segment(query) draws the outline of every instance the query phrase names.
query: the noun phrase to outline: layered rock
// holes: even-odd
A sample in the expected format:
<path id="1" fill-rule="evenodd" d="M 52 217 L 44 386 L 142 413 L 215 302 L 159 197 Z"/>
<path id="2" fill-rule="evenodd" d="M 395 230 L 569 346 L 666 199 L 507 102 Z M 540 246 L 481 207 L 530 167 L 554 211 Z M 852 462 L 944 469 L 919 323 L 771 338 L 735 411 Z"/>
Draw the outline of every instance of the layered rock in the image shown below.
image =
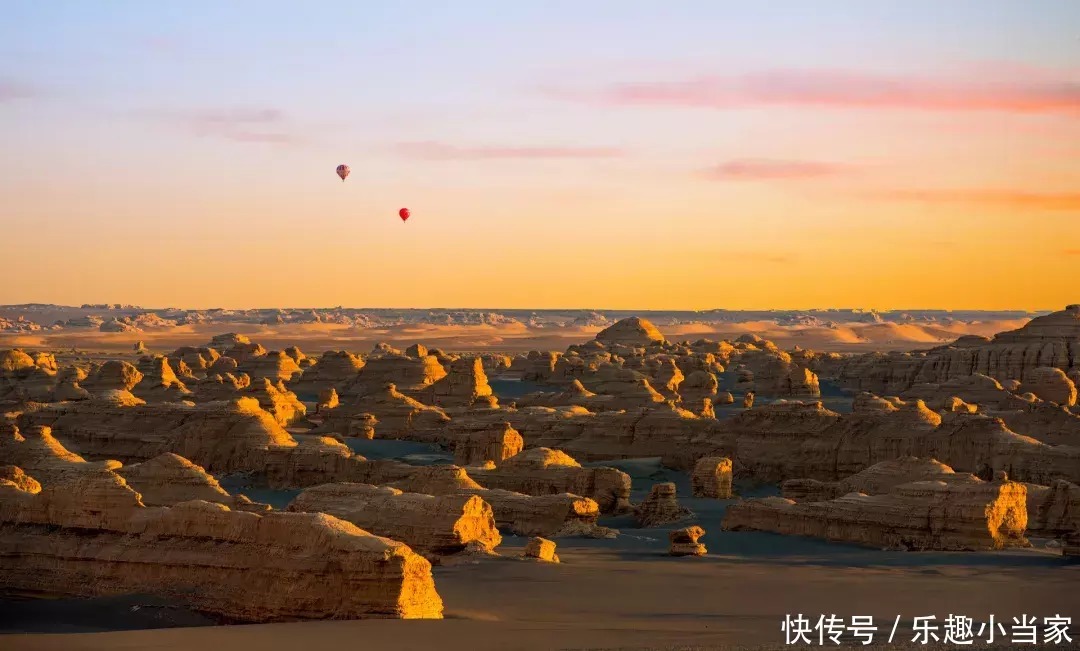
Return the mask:
<path id="1" fill-rule="evenodd" d="M 543 495 L 531 495 L 499 489 L 486 489 L 469 477 L 465 470 L 457 466 L 445 465 L 413 468 L 408 477 L 388 485 L 410 492 L 438 495 L 462 494 L 479 496 L 491 505 L 497 525 L 500 529 L 517 535 L 554 537 L 577 536 L 600 538 L 614 537 L 618 532 L 596 525 L 601 511 L 595 500 L 567 493 Z"/>
<path id="2" fill-rule="evenodd" d="M 334 388 L 353 380 L 364 366 L 364 362 L 360 356 L 344 351 L 325 351 L 314 365 L 304 370 L 302 375 L 290 384 L 290 388 L 297 393 L 316 395 L 323 391 Z"/>
<path id="3" fill-rule="evenodd" d="M 320 433 L 333 433 L 344 435 L 355 429 L 351 424 L 357 419 L 369 414 L 376 419 L 375 434 L 380 438 L 411 440 L 426 442 L 436 442 L 444 437 L 445 428 L 451 420 L 441 408 L 426 405 L 398 391 L 396 385 L 388 384 L 378 391 L 368 392 L 362 396 L 350 398 L 334 409 L 327 412 L 324 422 L 315 430 Z"/>
<path id="4" fill-rule="evenodd" d="M 639 526 L 643 528 L 661 526 L 682 520 L 693 515 L 691 511 L 679 505 L 676 496 L 676 484 L 668 482 L 653 485 L 648 496 L 636 509 L 635 517 Z"/>
<path id="5" fill-rule="evenodd" d="M 264 515 L 233 511 L 222 505 L 199 501 L 186 502 L 173 507 L 147 507 L 118 474 L 107 471 L 73 473 L 33 494 L 8 483 L 0 484 L 0 566 L 0 590 L 54 596 L 91 597 L 124 594 L 144 594 L 188 604 L 191 608 L 240 621 L 262 622 L 299 619 L 387 617 L 400 618 L 441 618 L 443 608 L 430 573 L 430 563 L 401 543 L 376 537 L 346 522 L 322 514 L 268 513 Z"/>
<path id="6" fill-rule="evenodd" d="M 138 370 L 142 375 L 142 379 L 130 390 L 134 395 L 149 403 L 160 402 L 174 402 L 187 399 L 192 393 L 188 388 L 176 375 L 169 363 L 167 358 L 163 356 L 144 357 L 139 360 Z"/>
<path id="7" fill-rule="evenodd" d="M 834 500 L 814 502 L 796 502 L 778 496 L 747 500 L 729 507 L 722 523 L 724 530 L 753 530 L 815 537 L 882 548 L 920 550 L 982 550 L 1029 546 L 1024 534 L 1027 524 L 1027 489 L 1022 483 L 1009 481 L 984 482 L 970 475 L 957 475 L 948 481 L 920 481 L 898 485 L 885 495 L 870 495 L 851 493 Z"/>
<path id="8" fill-rule="evenodd" d="M 355 376 L 337 387 L 339 395 L 348 403 L 349 399 L 383 391 L 388 384 L 392 384 L 403 393 L 415 397 L 420 397 L 427 388 L 447 376 L 447 372 L 435 356 L 430 355 L 420 358 L 415 358 L 396 351 L 382 351 L 377 348 L 367 359 L 365 364 Z"/>
<path id="9" fill-rule="evenodd" d="M 669 555 L 674 556 L 698 556 L 705 555 L 707 551 L 706 547 L 697 541 L 706 533 L 704 529 L 697 525 L 669 532 Z"/>
<path id="10" fill-rule="evenodd" d="M 423 403 L 446 407 L 465 407 L 480 404 L 492 407 L 496 406 L 497 402 L 488 383 L 480 357 L 458 359 L 450 364 L 447 374 L 414 394 Z"/>
<path id="11" fill-rule="evenodd" d="M 218 350 L 208 347 L 196 347 L 186 346 L 177 349 L 168 356 L 172 365 L 178 366 L 182 363 L 186 367 L 193 373 L 200 374 L 204 374 L 220 356 Z"/>
<path id="12" fill-rule="evenodd" d="M 1046 486 L 1027 484 L 1028 496 L 1028 528 L 1031 533 L 1045 536 L 1062 537 L 1073 531 L 1080 531 L 1080 486 L 1064 480 L 1057 480 Z"/>
<path id="13" fill-rule="evenodd" d="M 666 343 L 666 339 L 652 323 L 639 317 L 630 317 L 621 320 L 597 333 L 596 340 L 606 345 L 639 346 L 647 346 Z"/>
<path id="14" fill-rule="evenodd" d="M 189 501 L 198 500 L 223 504 L 236 510 L 253 511 L 268 511 L 270 506 L 254 503 L 241 494 L 235 497 L 224 490 L 215 478 L 197 465 L 173 453 L 165 453 L 142 463 L 126 466 L 116 469 L 117 474 L 124 478 L 127 484 L 140 494 L 143 504 L 150 506 L 170 506 Z"/>
<path id="15" fill-rule="evenodd" d="M 87 373 L 81 368 L 74 366 L 64 368 L 57 373 L 56 384 L 53 388 L 50 402 L 73 401 L 90 399 L 91 394 L 79 384 L 87 378 Z"/>
<path id="16" fill-rule="evenodd" d="M 668 400 L 676 400 L 680 398 L 679 392 L 685 377 L 682 372 L 676 364 L 674 359 L 666 355 L 649 358 L 646 364 L 650 385 Z"/>
<path id="17" fill-rule="evenodd" d="M 550 421 L 545 429 L 511 419 L 515 426 L 531 444 L 556 447 L 586 461 L 621 458 L 664 457 L 666 465 L 676 465 L 673 460 L 677 457 L 689 456 L 688 463 L 678 467 L 688 467 L 697 456 L 705 456 L 710 447 L 704 446 L 699 450 L 682 445 L 699 438 L 712 442 L 718 437 L 722 427 L 715 419 L 697 415 L 668 401 L 653 408 L 622 412 L 609 412 L 597 414 L 565 412 L 557 419 Z M 534 420 L 540 420 L 536 414 Z"/>
<path id="18" fill-rule="evenodd" d="M 646 376 L 632 369 L 624 368 L 611 364 L 602 364 L 597 372 L 580 378 L 582 383 L 589 391 L 612 397 L 605 405 L 611 409 L 631 409 L 664 403 L 666 399 L 651 386 Z"/>
<path id="19" fill-rule="evenodd" d="M 1080 448 L 1080 413 L 1076 413 L 1063 406 L 1048 402 L 1037 400 L 1026 404 L 1026 408 L 1019 410 L 1000 412 L 992 414 L 1000 418 L 1010 430 L 1050 445 L 1066 445 Z"/>
<path id="20" fill-rule="evenodd" d="M 10 483 L 20 490 L 29 493 L 38 493 L 41 489 L 40 483 L 17 466 L 11 465 L 0 466 L 0 485 Z"/>
<path id="21" fill-rule="evenodd" d="M 617 512 L 629 509 L 630 477 L 621 471 L 611 468 L 584 468 L 565 453 L 546 448 L 532 448 L 514 456 L 493 468 L 471 468 L 468 473 L 483 486 L 532 495 L 547 495 L 567 493 L 589 497 L 596 501 L 602 512 Z"/>
<path id="22" fill-rule="evenodd" d="M 556 352 L 531 351 L 527 354 L 517 356 L 512 360 L 509 372 L 515 375 L 520 376 L 522 380 L 543 383 L 550 383 L 558 360 L 561 354 Z"/>
<path id="23" fill-rule="evenodd" d="M 732 461 L 726 457 L 703 457 L 697 460 L 691 475 L 693 497 L 720 499 L 730 499 L 732 495 Z"/>
<path id="24" fill-rule="evenodd" d="M 997 379 L 981 374 L 975 374 L 968 376 L 954 377 L 940 383 L 929 383 L 917 384 L 902 393 L 904 399 L 921 399 L 931 408 L 937 410 L 943 409 L 952 398 L 958 398 L 969 404 L 974 404 L 991 411 L 1023 409 L 1027 407 L 1028 402 L 1013 392 L 1005 388 Z"/>
<path id="25" fill-rule="evenodd" d="M 128 406 L 102 401 L 54 404 L 22 415 L 22 421 L 29 425 L 46 425 L 71 448 L 84 454 L 133 462 L 147 460 L 167 452 L 173 452 L 213 472 L 231 472 L 258 469 L 265 461 L 266 451 L 273 446 L 295 447 L 296 443 L 280 426 L 270 414 L 262 410 L 255 398 L 244 398 L 228 402 L 216 402 L 194 405 L 178 403 Z"/>
<path id="26" fill-rule="evenodd" d="M 689 374 L 679 386 L 679 391 L 683 407 L 701 416 L 705 408 L 705 401 L 707 400 L 710 408 L 715 403 L 718 396 L 718 388 L 719 384 L 717 378 L 713 373 L 702 370 L 698 370 Z"/>
<path id="27" fill-rule="evenodd" d="M 233 348 L 226 352 L 226 356 L 237 360 L 237 371 L 249 374 L 254 379 L 267 378 L 275 382 L 280 381 L 287 382 L 303 372 L 296 360 L 291 357 L 283 351 L 270 351 L 261 355 L 254 353 L 242 355 L 238 358 L 233 352 L 237 349 Z"/>
<path id="28" fill-rule="evenodd" d="M 530 394 L 516 401 L 518 407 L 542 406 L 549 407 L 557 407 L 580 406 L 592 411 L 611 410 L 615 400 L 615 396 L 607 395 L 599 395 L 585 388 L 578 379 L 574 379 L 564 390 L 550 392 L 539 392 Z"/>
<path id="29" fill-rule="evenodd" d="M 288 511 L 323 512 L 350 522 L 370 532 L 404 542 L 415 550 L 440 554 L 453 554 L 468 548 L 490 551 L 501 542 L 491 507 L 477 495 L 450 495 L 436 496 L 414 493 L 405 493 L 398 489 L 361 484 L 339 483 L 317 486 L 306 489 L 289 504 Z"/>
<path id="30" fill-rule="evenodd" d="M 83 383 L 84 388 L 93 393 L 99 393 L 111 390 L 131 391 L 143 378 L 143 374 L 134 366 L 128 362 L 116 360 L 109 360 L 94 369 Z"/>
<path id="31" fill-rule="evenodd" d="M 1063 406 L 1070 407 L 1077 404 L 1077 387 L 1061 368 L 1049 367 L 1038 367 L 1028 372 L 1020 388 L 1021 393 L 1032 393 L 1041 399 Z"/>
<path id="32" fill-rule="evenodd" d="M 954 478 L 955 473 L 952 468 L 933 459 L 922 459 L 914 457 L 905 457 L 878 463 L 854 475 L 835 482 L 823 482 L 811 479 L 794 479 L 784 481 L 782 485 L 782 496 L 797 501 L 823 501 L 837 498 L 852 492 L 874 495 L 889 493 L 896 486 L 915 481 L 940 480 L 947 481 Z"/>
<path id="33" fill-rule="evenodd" d="M 558 555 L 555 552 L 556 546 L 556 542 L 540 537 L 534 537 L 529 540 L 523 553 L 523 557 L 545 562 L 559 563 Z"/>
<path id="34" fill-rule="evenodd" d="M 190 398 L 196 402 L 212 402 L 230 400 L 240 397 L 245 389 L 251 386 L 251 377 L 245 374 L 235 375 L 231 373 L 220 374 L 213 373 L 193 386 L 193 394 Z"/>
<path id="35" fill-rule="evenodd" d="M 724 422 L 722 440 L 711 437 L 708 446 L 703 439 L 699 446 L 732 455 L 738 468 L 762 481 L 780 481 L 791 478 L 808 478 L 835 482 L 880 462 L 908 456 L 936 459 L 961 472 L 971 472 L 983 477 L 992 477 L 995 471 L 1007 471 L 1019 481 L 1047 484 L 1054 479 L 1080 480 L 1080 449 L 1069 446 L 1050 446 L 1010 431 L 1000 419 L 976 414 L 932 412 L 919 400 L 887 413 L 854 413 L 841 416 L 822 407 L 821 403 L 776 403 L 742 413 Z"/>
<path id="36" fill-rule="evenodd" d="M 0 460 L 18 467 L 34 478 L 47 482 L 61 479 L 66 475 L 73 472 L 81 472 L 90 467 L 119 467 L 119 462 L 88 463 L 80 456 L 69 451 L 53 436 L 50 428 L 39 426 L 20 428 L 10 424 L 0 422 Z"/>
<path id="37" fill-rule="evenodd" d="M 264 377 L 252 383 L 243 393 L 247 396 L 257 399 L 261 408 L 272 415 L 282 427 L 288 427 L 303 419 L 306 415 L 306 406 L 297 398 L 296 394 L 286 388 L 282 381 L 272 382 L 268 377 Z"/>
<path id="38" fill-rule="evenodd" d="M 469 428 L 451 428 L 450 435 L 454 437 L 452 444 L 456 464 L 464 466 L 473 465 L 483 465 L 488 462 L 498 464 L 520 453 L 524 447 L 524 442 L 520 434 L 508 423 L 504 423 L 500 426 L 493 427 L 483 426 L 479 429 Z"/>
<path id="39" fill-rule="evenodd" d="M 830 369 L 830 373 L 845 386 L 882 395 L 899 395 L 913 386 L 922 383 L 939 383 L 975 374 L 986 375 L 1001 381 L 1010 380 L 1026 381 L 1039 368 L 1051 367 L 1070 372 L 1080 346 L 1080 305 L 1069 305 L 1065 310 L 1034 318 L 1022 328 L 997 334 L 991 340 L 975 337 L 962 337 L 952 344 L 914 353 L 868 354 L 847 359 Z"/>
<path id="40" fill-rule="evenodd" d="M 1065 537 L 1062 552 L 1062 556 L 1070 558 L 1080 558 L 1080 530 L 1073 532 Z"/>
<path id="41" fill-rule="evenodd" d="M 336 391 L 332 386 L 321 390 L 318 395 L 317 408 L 317 412 L 324 412 L 327 410 L 334 409 L 340 405 L 340 400 Z"/>

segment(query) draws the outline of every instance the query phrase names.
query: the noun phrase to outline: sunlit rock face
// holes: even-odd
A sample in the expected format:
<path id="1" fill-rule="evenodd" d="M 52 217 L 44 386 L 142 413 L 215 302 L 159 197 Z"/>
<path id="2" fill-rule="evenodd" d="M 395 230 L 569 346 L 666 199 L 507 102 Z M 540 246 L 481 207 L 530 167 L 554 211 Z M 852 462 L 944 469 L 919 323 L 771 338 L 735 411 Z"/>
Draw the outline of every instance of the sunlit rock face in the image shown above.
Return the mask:
<path id="1" fill-rule="evenodd" d="M 947 480 L 916 481 L 895 486 L 888 493 L 873 495 L 853 492 L 832 500 L 795 502 L 780 496 L 747 500 L 730 506 L 721 525 L 726 530 L 754 530 L 815 537 L 876 547 L 918 550 L 983 550 L 1030 546 L 1024 535 L 1027 527 L 1027 490 L 1023 483 L 1008 481 L 985 482 L 967 474 L 958 474 Z"/>
<path id="2" fill-rule="evenodd" d="M 315 363 L 304 369 L 300 376 L 294 376 L 288 387 L 295 392 L 314 395 L 329 389 L 335 389 L 339 386 L 353 380 L 365 364 L 362 358 L 347 351 L 325 351 Z"/>
<path id="3" fill-rule="evenodd" d="M 697 525 L 669 532 L 669 555 L 674 556 L 701 556 L 706 554 L 707 550 L 703 544 L 697 541 L 707 532 L 701 527 Z"/>
<path id="4" fill-rule="evenodd" d="M 566 493 L 588 497 L 596 501 L 602 512 L 616 512 L 629 509 L 630 477 L 621 471 L 611 468 L 584 468 L 572 458 L 564 453 L 546 448 L 533 448 L 514 456 L 493 468 L 469 468 L 469 475 L 484 487 L 507 490 L 532 495 L 546 495 Z"/>
<path id="5" fill-rule="evenodd" d="M 600 332 L 596 335 L 596 340 L 606 345 L 639 346 L 647 346 L 653 344 L 665 343 L 666 339 L 652 323 L 639 317 L 630 317 L 619 321 Z"/>
<path id="6" fill-rule="evenodd" d="M 917 384 L 939 384 L 979 373 L 1001 381 L 1013 380 L 1039 382 L 1046 372 L 1038 369 L 1050 367 L 1067 373 L 1074 370 L 1080 357 L 1080 305 L 1070 305 L 1063 310 L 1035 318 L 1019 329 L 997 334 L 993 338 L 963 337 L 951 344 L 916 353 L 876 353 L 852 357 L 836 365 L 830 372 L 846 386 L 882 395 L 899 395 Z M 1063 397 L 1060 388 L 1051 389 L 1057 397 Z M 1060 387 L 1060 383 L 1054 379 L 1055 386 Z"/>
<path id="7" fill-rule="evenodd" d="M 531 495 L 505 490 L 484 488 L 469 476 L 464 468 L 451 466 L 416 467 L 406 478 L 393 482 L 390 486 L 409 492 L 437 495 L 477 495 L 490 505 L 498 527 L 517 535 L 554 537 L 569 536 L 580 536 L 600 538 L 615 537 L 616 531 L 596 525 L 601 511 L 595 500 L 568 493 L 541 495 Z"/>
<path id="8" fill-rule="evenodd" d="M 0 482 L 0 546 L 7 551 L 0 559 L 0 589 L 54 596 L 91 597 L 124 594 L 146 594 L 186 604 L 200 611 L 249 622 L 334 618 L 440 618 L 443 604 L 434 587 L 429 562 L 401 543 L 371 535 L 350 524 L 323 514 L 275 513 L 258 514 L 231 510 L 224 505 L 195 500 L 168 507 L 148 507 L 119 474 L 103 468 L 74 472 L 47 484 L 38 492 L 27 491 L 10 482 Z"/>
<path id="9" fill-rule="evenodd" d="M 417 493 L 406 493 L 395 488 L 349 483 L 319 485 L 306 489 L 289 504 L 288 510 L 295 511 L 326 513 L 352 523 L 366 531 L 404 542 L 414 550 L 439 554 L 452 554 L 470 548 L 490 551 L 501 542 L 491 506 L 477 495 L 457 494 L 434 496 Z"/>

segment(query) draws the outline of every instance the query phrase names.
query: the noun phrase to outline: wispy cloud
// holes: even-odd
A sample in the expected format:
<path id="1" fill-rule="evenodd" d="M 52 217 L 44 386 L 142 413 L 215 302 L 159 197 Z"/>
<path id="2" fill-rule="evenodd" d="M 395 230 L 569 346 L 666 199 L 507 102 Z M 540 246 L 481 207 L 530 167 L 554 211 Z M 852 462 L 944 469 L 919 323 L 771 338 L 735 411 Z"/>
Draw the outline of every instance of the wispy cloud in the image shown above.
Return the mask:
<path id="1" fill-rule="evenodd" d="M 242 143 L 295 144 L 300 140 L 293 131 L 284 113 L 276 109 L 265 108 L 261 109 L 242 109 L 179 111 L 157 112 L 152 115 L 163 118 L 200 137 L 215 137 Z"/>
<path id="2" fill-rule="evenodd" d="M 1008 72 L 985 79 L 955 79 L 903 76 L 889 76 L 833 70 L 792 69 L 751 73 L 738 76 L 701 76 L 679 80 L 618 83 L 593 91 L 548 90 L 549 94 L 566 99 L 620 106 L 651 105 L 728 109 L 762 105 L 938 111 L 992 111 L 1022 113 L 1080 112 L 1080 83 L 1063 79 L 1050 79 L 1044 76 L 1019 77 Z"/>
<path id="3" fill-rule="evenodd" d="M 717 180 L 793 180 L 825 177 L 838 175 L 851 171 L 848 166 L 828 162 L 768 159 L 738 159 L 722 163 L 704 170 L 702 174 L 707 178 Z"/>
<path id="4" fill-rule="evenodd" d="M 38 89 L 28 84 L 10 79 L 0 79 L 0 102 L 3 102 L 36 97 L 39 93 Z"/>
<path id="5" fill-rule="evenodd" d="M 477 160 L 500 159 L 565 159 L 576 158 L 583 159 L 614 158 L 626 155 L 623 149 L 611 147 L 537 146 L 472 146 L 464 147 L 433 141 L 399 143 L 393 147 L 400 154 L 414 158 L 433 160 Z"/>
<path id="6" fill-rule="evenodd" d="M 1080 256 L 1080 249 L 1066 249 L 1062 251 L 1062 255 L 1069 256 Z"/>
<path id="7" fill-rule="evenodd" d="M 1048 211 L 1073 211 L 1080 212 L 1080 193 L 1068 192 L 1039 192 L 993 189 L 961 189 L 957 190 L 898 190 L 877 194 L 877 197 L 886 199 L 930 203 L 950 203 L 978 205 L 993 208 Z"/>

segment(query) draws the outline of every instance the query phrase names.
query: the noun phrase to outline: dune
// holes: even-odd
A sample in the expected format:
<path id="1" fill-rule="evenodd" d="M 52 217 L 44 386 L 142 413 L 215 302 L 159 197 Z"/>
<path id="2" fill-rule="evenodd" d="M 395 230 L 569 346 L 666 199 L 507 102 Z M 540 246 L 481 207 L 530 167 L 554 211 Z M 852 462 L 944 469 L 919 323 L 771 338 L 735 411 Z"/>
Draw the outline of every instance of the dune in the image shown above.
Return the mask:
<path id="1" fill-rule="evenodd" d="M 864 325 L 855 331 L 868 342 L 877 343 L 901 342 L 910 343 L 939 343 L 949 338 L 930 333 L 926 327 L 912 324 L 900 324 L 888 322 Z"/>
<path id="2" fill-rule="evenodd" d="M 381 341 L 405 348 L 417 341 L 467 352 L 522 352 L 530 350 L 563 350 L 569 345 L 590 339 L 603 328 L 596 325 L 575 325 L 535 327 L 519 322 L 492 324 L 435 324 L 413 323 L 363 328 L 341 323 L 289 323 L 273 325 L 223 322 L 151 328 L 138 332 L 102 332 L 96 329 L 68 329 L 28 333 L 0 333 L 0 347 L 21 347 L 63 350 L 74 348 L 107 352 L 128 352 L 141 340 L 150 350 L 168 350 L 187 345 L 201 345 L 218 333 L 233 332 L 250 336 L 271 349 L 280 349 L 293 344 L 310 353 L 339 349 L 365 351 Z M 985 336 L 1022 326 L 1028 319 L 942 323 L 839 323 L 832 327 L 813 325 L 781 325 L 773 321 L 757 321 L 671 324 L 658 327 L 669 340 L 699 339 L 733 339 L 751 332 L 772 341 L 784 349 L 794 346 L 832 352 L 859 352 L 871 349 L 898 350 L 932 347 L 971 334 Z"/>

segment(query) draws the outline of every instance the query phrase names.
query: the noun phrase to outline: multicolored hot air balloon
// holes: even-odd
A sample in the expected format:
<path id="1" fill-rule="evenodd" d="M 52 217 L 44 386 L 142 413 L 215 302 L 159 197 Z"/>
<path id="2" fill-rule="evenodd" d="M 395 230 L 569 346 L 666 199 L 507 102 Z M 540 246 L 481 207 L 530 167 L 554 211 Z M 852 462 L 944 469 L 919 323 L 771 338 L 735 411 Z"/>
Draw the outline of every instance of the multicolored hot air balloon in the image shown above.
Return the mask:
<path id="1" fill-rule="evenodd" d="M 350 169 L 346 164 L 342 164 L 336 167 L 336 172 L 343 182 L 350 173 Z"/>
<path id="2" fill-rule="evenodd" d="M 401 208 L 398 213 L 400 218 L 404 223 L 410 216 L 410 212 L 408 208 Z"/>

